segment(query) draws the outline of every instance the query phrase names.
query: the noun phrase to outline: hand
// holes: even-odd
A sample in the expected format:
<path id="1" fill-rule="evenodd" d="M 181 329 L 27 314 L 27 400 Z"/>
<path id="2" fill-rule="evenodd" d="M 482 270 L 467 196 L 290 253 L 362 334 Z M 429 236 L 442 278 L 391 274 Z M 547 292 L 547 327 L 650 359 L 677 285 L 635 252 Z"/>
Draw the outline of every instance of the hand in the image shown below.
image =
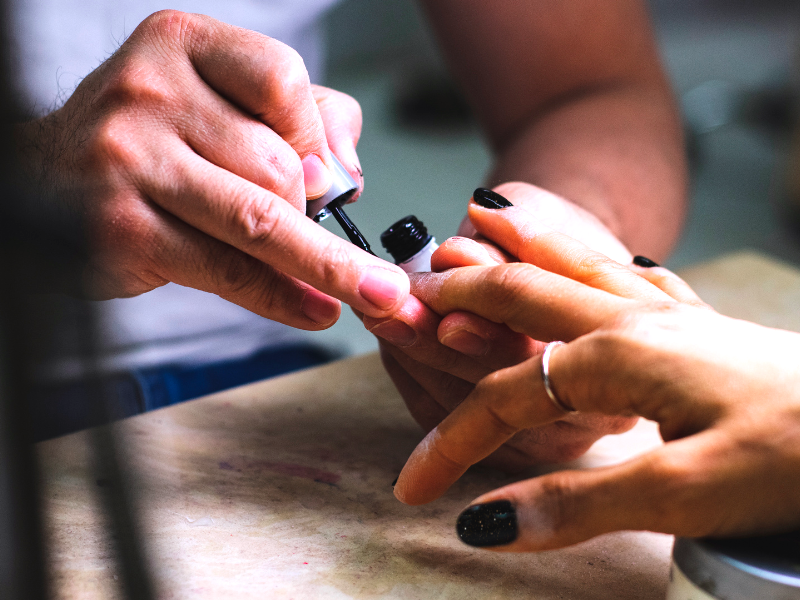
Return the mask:
<path id="1" fill-rule="evenodd" d="M 388 318 L 364 318 L 364 325 L 380 339 L 381 355 L 385 366 L 413 416 L 425 431 L 430 431 L 472 391 L 475 383 L 493 371 L 517 364 L 541 352 L 542 344 L 507 327 L 462 311 L 438 314 L 411 295 L 400 310 Z M 627 416 L 572 415 L 555 423 L 521 432 L 496 452 L 487 462 L 507 470 L 516 470 L 533 464 L 561 462 L 576 458 L 586 452 L 596 440 L 605 435 L 624 432 L 637 421 Z M 507 183 L 496 189 L 538 222 L 583 238 L 594 248 L 623 261 L 630 262 L 631 254 L 599 220 L 579 207 L 553 194 L 525 183 Z M 515 260 L 514 255 L 487 240 L 472 224 L 465 221 L 460 232 L 475 237 L 478 241 L 461 237 L 448 239 L 433 256 L 433 271 L 440 271 L 463 266 L 491 266 Z M 477 205 L 470 204 L 469 218 Z"/>
<path id="2" fill-rule="evenodd" d="M 85 79 L 62 108 L 44 118 L 21 126 L 18 132 L 24 160 L 44 195 L 61 211 L 82 215 L 92 251 L 85 289 L 94 298 L 135 296 L 171 281 L 220 295 L 258 314 L 303 329 L 323 329 L 337 320 L 340 310 L 338 297 L 370 315 L 383 316 L 399 308 L 408 293 L 408 280 L 401 270 L 364 252 L 313 223 L 305 214 L 305 199 L 319 197 L 330 187 L 331 148 L 357 181 L 362 181 L 355 147 L 361 128 L 360 108 L 352 98 L 329 89 L 311 85 L 300 55 L 276 40 L 199 15 L 165 11 L 147 18 L 113 56 Z"/>
<path id="3" fill-rule="evenodd" d="M 551 384 L 561 401 L 583 413 L 640 415 L 657 422 L 666 445 L 620 465 L 594 470 L 560 472 L 506 486 L 474 501 L 489 513 L 495 508 L 515 512 L 516 530 L 501 540 L 485 528 L 483 540 L 475 539 L 470 519 L 480 519 L 481 509 L 466 510 L 459 524 L 462 539 L 511 551 L 545 550 L 570 545 L 609 531 L 645 529 L 684 536 L 733 535 L 772 532 L 800 525 L 797 509 L 800 497 L 800 367 L 800 335 L 723 317 L 705 306 L 687 285 L 664 268 L 623 267 L 569 238 L 531 223 L 523 229 L 515 222 L 517 207 L 493 212 L 476 207 L 479 228 L 494 240 L 502 234 L 506 248 L 535 263 L 472 268 L 425 276 L 423 300 L 441 312 L 468 310 L 537 339 L 570 342 L 554 350 L 550 363 Z M 519 430 L 554 422 L 565 415 L 545 394 L 539 356 L 484 378 L 466 400 L 426 437 L 408 460 L 394 490 L 399 499 L 414 505 L 438 498 L 471 464 L 487 456 Z"/>

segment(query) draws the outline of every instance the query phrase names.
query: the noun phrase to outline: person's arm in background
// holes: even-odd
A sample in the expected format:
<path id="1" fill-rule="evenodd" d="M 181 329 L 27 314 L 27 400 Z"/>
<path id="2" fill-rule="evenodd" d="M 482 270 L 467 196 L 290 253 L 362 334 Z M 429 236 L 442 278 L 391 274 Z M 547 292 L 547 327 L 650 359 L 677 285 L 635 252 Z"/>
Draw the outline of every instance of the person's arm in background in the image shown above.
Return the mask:
<path id="1" fill-rule="evenodd" d="M 451 68 L 465 91 L 497 159 L 488 181 L 492 186 L 509 181 L 528 182 L 558 195 L 592 213 L 633 252 L 664 260 L 679 234 L 685 211 L 686 170 L 681 127 L 675 103 L 660 62 L 645 4 L 640 0 L 575 0 L 568 2 L 548 0 L 521 2 L 515 0 L 422 0 Z"/>
<path id="2" fill-rule="evenodd" d="M 361 109 L 351 97 L 310 83 L 303 60 L 295 51 L 277 40 L 200 15 L 164 10 L 145 19 L 113 55 L 85 78 L 60 110 L 17 127 L 21 163 L 41 199 L 37 207 L 77 218 L 84 225 L 90 253 L 81 291 L 96 299 L 136 296 L 170 282 L 214 293 L 255 313 L 298 328 L 317 330 L 331 326 L 339 316 L 341 299 L 375 317 L 388 314 L 404 301 L 408 288 L 408 277 L 398 268 L 324 230 L 305 216 L 306 200 L 319 197 L 331 187 L 332 150 L 358 182 L 361 178 L 355 147 L 361 130 Z"/>
<path id="3" fill-rule="evenodd" d="M 578 239 L 621 263 L 630 263 L 630 250 L 659 260 L 665 257 L 677 238 L 685 212 L 686 169 L 679 116 L 660 63 L 644 3 L 638 0 L 576 1 L 457 0 L 422 0 L 452 69 L 473 106 L 497 159 L 488 181 L 515 204 L 534 214 L 539 222 Z M 380 338 L 383 362 L 414 417 L 428 431 L 460 403 L 485 374 L 520 362 L 541 351 L 541 344 L 501 326 L 465 313 L 438 315 L 412 296 L 392 318 L 364 318 L 364 325 Z M 634 420 L 600 415 L 575 415 L 536 430 L 521 432 L 490 459 L 503 467 L 568 460 L 581 455 L 602 435 L 624 431 Z M 478 255 L 473 244 L 458 244 L 454 237 L 447 246 L 447 266 L 488 265 L 507 259 L 495 251 Z M 466 221 L 461 230 L 468 235 L 471 228 Z M 446 324 L 448 336 L 436 336 Z"/>

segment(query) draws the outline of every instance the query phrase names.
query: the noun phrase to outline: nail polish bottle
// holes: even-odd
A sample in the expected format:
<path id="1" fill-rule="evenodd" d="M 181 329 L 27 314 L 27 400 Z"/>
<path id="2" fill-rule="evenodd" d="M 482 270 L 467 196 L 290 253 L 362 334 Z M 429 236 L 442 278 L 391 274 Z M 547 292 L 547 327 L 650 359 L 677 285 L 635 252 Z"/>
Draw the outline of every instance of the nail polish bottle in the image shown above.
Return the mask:
<path id="1" fill-rule="evenodd" d="M 424 224 L 412 214 L 395 223 L 381 234 L 380 238 L 383 246 L 392 257 L 397 265 L 407 273 L 418 272 L 426 272 L 431 270 L 431 256 L 438 247 L 434 237 L 429 234 Z"/>
<path id="2" fill-rule="evenodd" d="M 784 600 L 800 599 L 800 530 L 790 533 L 747 538 L 703 539 L 677 538 L 674 546 L 667 600 L 748 600 L 774 598 Z"/>

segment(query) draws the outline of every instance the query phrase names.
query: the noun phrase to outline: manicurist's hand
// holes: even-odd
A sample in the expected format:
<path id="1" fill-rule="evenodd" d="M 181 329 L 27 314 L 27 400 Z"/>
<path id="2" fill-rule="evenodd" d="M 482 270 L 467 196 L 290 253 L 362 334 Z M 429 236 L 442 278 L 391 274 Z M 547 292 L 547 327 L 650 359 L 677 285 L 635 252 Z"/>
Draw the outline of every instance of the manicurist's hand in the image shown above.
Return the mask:
<path id="1" fill-rule="evenodd" d="M 171 281 L 217 294 L 261 315 L 304 329 L 323 329 L 337 320 L 340 310 L 339 299 L 376 318 L 391 313 L 403 303 L 408 291 L 408 279 L 400 269 L 372 256 L 318 226 L 305 216 L 306 200 L 321 196 L 331 186 L 331 149 L 357 181 L 362 181 L 355 147 L 361 128 L 361 110 L 352 97 L 311 84 L 299 54 L 276 40 L 199 15 L 163 11 L 146 19 L 112 57 L 86 78 L 63 107 L 40 120 L 21 125 L 18 132 L 24 163 L 47 201 L 57 205 L 57 210 L 81 215 L 89 236 L 92 257 L 84 288 L 96 299 L 137 295 Z"/>
<path id="2" fill-rule="evenodd" d="M 474 384 L 493 371 L 515 365 L 541 352 L 543 343 L 500 324 L 463 311 L 438 313 L 424 303 L 425 291 L 420 288 L 420 298 L 410 295 L 400 310 L 388 318 L 364 318 L 364 325 L 379 338 L 383 362 L 413 416 L 427 432 L 445 418 L 474 388 Z M 495 452 L 487 462 L 505 469 L 517 469 L 534 464 L 560 462 L 577 458 L 602 436 L 625 431 L 636 422 L 632 417 L 594 414 L 570 415 L 558 422 L 520 432 Z M 631 254 L 598 219 L 580 207 L 554 194 L 525 183 L 509 183 L 495 188 L 522 210 L 517 219 L 534 221 L 582 239 L 587 245 L 622 262 L 630 262 Z M 504 251 L 484 236 L 466 219 L 461 232 L 476 238 L 458 237 L 445 241 L 433 257 L 433 270 L 440 271 L 463 266 L 490 266 L 517 260 L 515 252 Z M 479 200 L 492 204 L 492 193 L 485 200 L 477 193 Z M 478 205 L 471 202 L 469 217 Z"/>
<path id="3" fill-rule="evenodd" d="M 466 268 L 418 276 L 414 291 L 440 314 L 466 310 L 542 341 L 563 340 L 567 344 L 554 347 L 548 364 L 551 388 L 560 404 L 584 414 L 639 415 L 657 422 L 666 445 L 620 465 L 593 470 L 560 472 L 513 484 L 483 495 L 459 517 L 457 529 L 465 543 L 511 551 L 536 551 L 566 546 L 614 530 L 650 530 L 686 536 L 729 535 L 772 532 L 800 525 L 800 389 L 800 335 L 721 316 L 704 305 L 687 285 L 666 269 L 623 266 L 532 220 L 524 227 L 518 219 L 521 207 L 490 210 L 472 206 L 469 215 L 479 231 L 528 263 Z M 559 421 L 568 413 L 546 394 L 540 355 L 482 378 L 472 393 L 418 446 L 403 469 L 394 491 L 398 498 L 413 505 L 439 497 L 471 465 L 489 455 L 519 431 Z"/>

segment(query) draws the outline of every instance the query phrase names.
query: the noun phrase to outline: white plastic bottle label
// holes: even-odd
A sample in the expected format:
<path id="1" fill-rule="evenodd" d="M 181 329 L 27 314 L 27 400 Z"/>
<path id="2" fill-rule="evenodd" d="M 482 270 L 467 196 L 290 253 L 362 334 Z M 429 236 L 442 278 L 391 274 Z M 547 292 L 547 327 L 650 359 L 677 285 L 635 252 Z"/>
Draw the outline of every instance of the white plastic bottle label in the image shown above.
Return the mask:
<path id="1" fill-rule="evenodd" d="M 666 600 L 719 600 L 694 584 L 682 571 L 677 565 L 673 562 L 670 568 L 670 583 L 668 589 Z"/>
<path id="2" fill-rule="evenodd" d="M 397 265 L 407 273 L 420 272 L 429 272 L 431 269 L 431 257 L 432 255 L 438 247 L 435 238 L 431 238 L 430 242 L 425 246 L 416 254 L 406 261 Z"/>

